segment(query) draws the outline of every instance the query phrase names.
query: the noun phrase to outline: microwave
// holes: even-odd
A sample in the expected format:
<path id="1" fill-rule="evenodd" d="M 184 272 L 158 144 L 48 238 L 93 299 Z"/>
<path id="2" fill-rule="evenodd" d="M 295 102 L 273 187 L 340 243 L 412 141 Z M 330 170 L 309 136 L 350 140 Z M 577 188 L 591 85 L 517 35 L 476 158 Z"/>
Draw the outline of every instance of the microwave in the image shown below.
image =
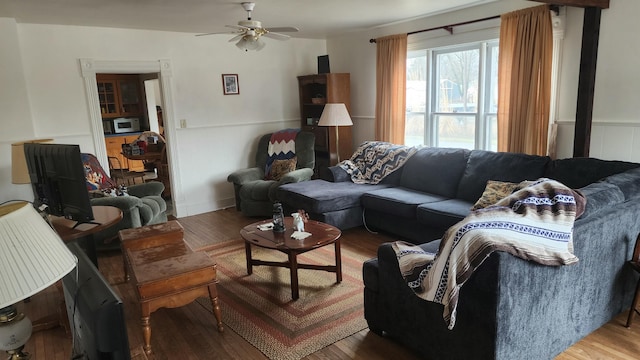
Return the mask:
<path id="1" fill-rule="evenodd" d="M 119 133 L 140 132 L 140 123 L 139 118 L 118 118 L 113 120 L 114 133 Z"/>

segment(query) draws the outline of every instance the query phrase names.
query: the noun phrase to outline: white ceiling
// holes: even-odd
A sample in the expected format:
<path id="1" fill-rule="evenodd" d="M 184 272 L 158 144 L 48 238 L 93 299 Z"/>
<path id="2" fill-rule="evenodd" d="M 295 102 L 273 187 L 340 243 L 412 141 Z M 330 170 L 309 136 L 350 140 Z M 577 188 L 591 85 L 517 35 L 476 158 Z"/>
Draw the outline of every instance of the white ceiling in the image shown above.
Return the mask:
<path id="1" fill-rule="evenodd" d="M 57 24 L 159 30 L 195 33 L 223 32 L 231 29 L 224 28 L 225 24 L 235 25 L 240 20 L 246 20 L 246 13 L 240 5 L 241 0 L 0 0 L 0 17 L 15 18 L 18 23 Z M 262 21 L 265 28 L 291 26 L 299 28 L 301 32 L 291 35 L 295 37 L 314 38 L 325 38 L 330 35 L 370 28 L 432 15 L 457 9 L 491 2 L 495 0 L 295 0 L 257 0 L 252 19 Z"/>

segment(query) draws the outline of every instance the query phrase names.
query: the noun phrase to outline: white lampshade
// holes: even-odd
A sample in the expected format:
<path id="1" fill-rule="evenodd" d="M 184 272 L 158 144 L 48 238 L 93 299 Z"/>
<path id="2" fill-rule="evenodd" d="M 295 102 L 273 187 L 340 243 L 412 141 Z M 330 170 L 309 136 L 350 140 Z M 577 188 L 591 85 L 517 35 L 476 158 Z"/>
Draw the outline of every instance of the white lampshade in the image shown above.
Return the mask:
<path id="1" fill-rule="evenodd" d="M 318 126 L 349 126 L 353 125 L 351 118 L 344 103 L 329 103 L 324 106 L 323 111 L 318 123 Z"/>
<path id="2" fill-rule="evenodd" d="M 30 179 L 27 166 L 26 159 L 24 151 L 24 143 L 44 143 L 53 141 L 53 139 L 41 139 L 39 140 L 33 140 L 22 142 L 17 143 L 13 143 L 11 148 L 12 162 L 11 164 L 12 168 L 12 184 L 26 184 L 30 183 Z"/>
<path id="3" fill-rule="evenodd" d="M 23 202 L 0 206 L 0 275 L 0 309 L 7 307 L 36 294 L 59 280 L 76 267 L 77 259 L 69 250 L 58 235 L 34 208 L 30 203 Z"/>

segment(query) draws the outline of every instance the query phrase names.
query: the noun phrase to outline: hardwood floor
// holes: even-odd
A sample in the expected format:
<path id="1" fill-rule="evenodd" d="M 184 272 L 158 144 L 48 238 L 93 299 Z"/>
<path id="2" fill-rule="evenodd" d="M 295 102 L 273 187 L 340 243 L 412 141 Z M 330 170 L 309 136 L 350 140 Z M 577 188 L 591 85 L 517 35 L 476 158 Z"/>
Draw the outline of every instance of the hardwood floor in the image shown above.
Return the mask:
<path id="1" fill-rule="evenodd" d="M 172 309 L 160 309 L 151 315 L 153 359 L 266 359 L 264 355 L 227 327 L 222 334 L 218 333 L 211 313 L 193 303 L 183 307 Z M 624 328 L 627 313 L 623 313 L 558 356 L 555 360 L 640 359 L 640 315 L 631 329 Z M 336 359 L 419 359 L 415 355 L 390 340 L 377 336 L 366 329 L 306 357 L 311 360 Z M 122 258 L 119 252 L 99 254 L 100 270 L 113 287 L 123 298 L 132 359 L 137 360 L 147 359 L 142 350 L 142 333 L 140 325 L 140 312 L 132 285 L 123 282 Z M 202 238 L 209 237 L 221 242 L 239 237 L 239 229 L 257 219 L 245 218 L 233 208 L 179 219 L 185 230 L 185 237 Z M 33 360 L 66 360 L 70 358 L 72 340 L 61 327 L 34 333 L 26 346 L 26 351 L 31 352 Z M 387 236 L 371 234 L 363 228 L 347 230 L 343 234 L 342 246 L 374 258 L 379 243 L 394 240 Z M 31 298 L 31 302 L 20 306 L 32 320 L 57 312 L 61 299 L 56 287 L 51 287 Z"/>

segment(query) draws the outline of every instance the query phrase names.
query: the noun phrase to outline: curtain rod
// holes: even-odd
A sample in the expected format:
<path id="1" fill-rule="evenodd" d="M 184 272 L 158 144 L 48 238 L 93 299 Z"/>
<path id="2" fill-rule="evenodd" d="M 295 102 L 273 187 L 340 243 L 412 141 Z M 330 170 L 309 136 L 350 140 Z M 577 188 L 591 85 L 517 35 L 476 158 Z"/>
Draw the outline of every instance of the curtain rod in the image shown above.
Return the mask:
<path id="1" fill-rule="evenodd" d="M 486 21 L 496 19 L 501 17 L 501 15 L 494 16 L 463 22 L 442 26 L 426 29 L 419 30 L 406 33 L 409 35 L 425 32 L 436 30 L 443 29 L 447 31 L 451 34 L 453 34 L 453 27 L 470 24 L 478 22 Z M 560 9 L 560 5 L 550 4 L 548 8 L 558 16 Z M 369 42 L 372 43 L 376 43 L 376 39 L 370 39 Z"/>
<path id="2" fill-rule="evenodd" d="M 443 29 L 447 31 L 451 34 L 453 34 L 453 27 L 470 24 L 478 22 L 486 21 L 495 19 L 500 18 L 500 14 L 495 16 L 487 17 L 485 18 L 467 21 L 453 24 L 447 25 L 426 29 L 419 30 L 406 33 L 409 35 L 430 31 Z M 369 42 L 372 43 L 376 43 L 376 39 L 370 39 Z"/>

